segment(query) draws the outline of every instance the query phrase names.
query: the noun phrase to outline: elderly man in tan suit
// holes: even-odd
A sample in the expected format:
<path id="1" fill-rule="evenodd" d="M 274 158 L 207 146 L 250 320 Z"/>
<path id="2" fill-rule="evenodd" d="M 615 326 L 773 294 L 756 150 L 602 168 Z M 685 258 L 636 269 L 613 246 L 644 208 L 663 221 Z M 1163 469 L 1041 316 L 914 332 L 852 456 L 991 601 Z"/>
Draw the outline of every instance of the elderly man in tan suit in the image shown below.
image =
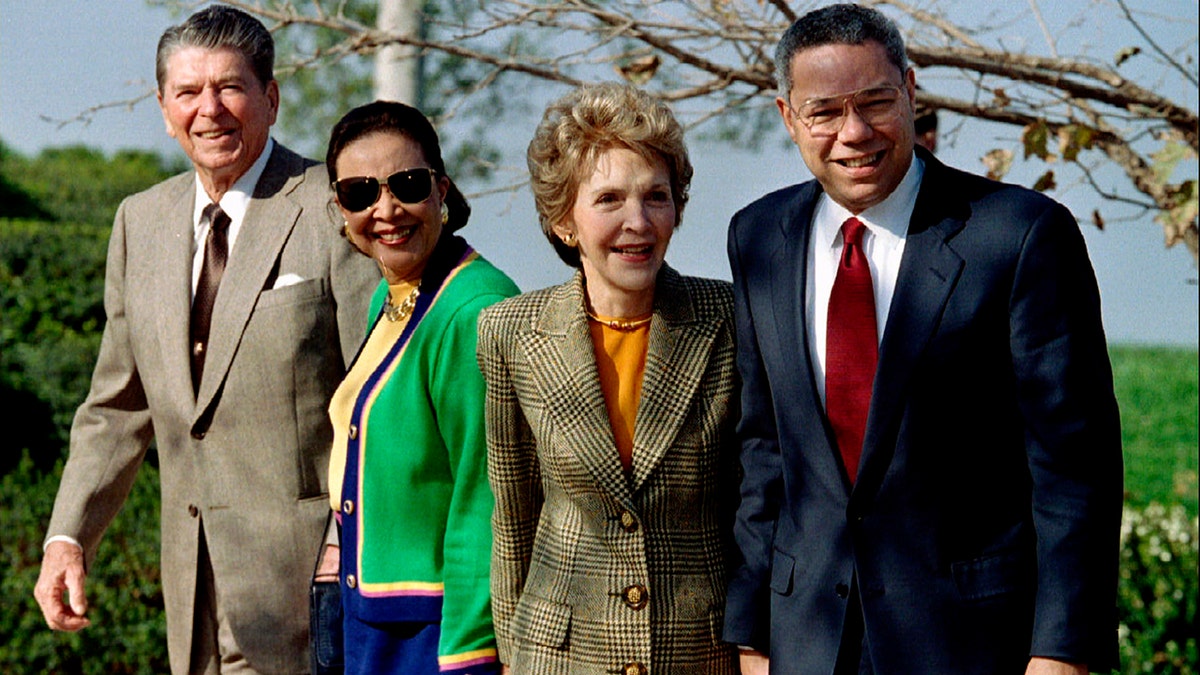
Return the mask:
<path id="1" fill-rule="evenodd" d="M 303 673 L 308 671 L 307 585 L 322 539 L 328 507 L 326 479 L 331 433 L 325 406 L 364 334 L 368 294 L 379 278 L 371 264 L 338 238 L 323 167 L 275 143 L 268 134 L 278 109 L 279 91 L 273 73 L 274 46 L 264 26 L 250 15 L 218 4 L 199 12 L 163 34 L 157 52 L 158 98 L 168 133 L 178 141 L 196 169 L 126 199 L 115 218 L 107 261 L 105 307 L 108 319 L 89 395 L 74 419 L 69 456 L 51 520 L 41 574 L 35 592 L 50 628 L 73 631 L 86 627 L 85 573 L 104 531 L 123 504 L 152 439 L 157 440 L 162 490 L 162 569 L 171 673 Z"/>

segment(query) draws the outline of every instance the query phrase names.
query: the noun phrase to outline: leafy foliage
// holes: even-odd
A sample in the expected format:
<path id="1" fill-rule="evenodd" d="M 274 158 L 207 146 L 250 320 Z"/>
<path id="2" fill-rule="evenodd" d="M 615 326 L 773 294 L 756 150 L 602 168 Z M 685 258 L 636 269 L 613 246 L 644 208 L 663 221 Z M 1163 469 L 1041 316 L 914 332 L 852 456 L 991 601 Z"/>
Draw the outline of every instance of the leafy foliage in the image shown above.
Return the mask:
<path id="1" fill-rule="evenodd" d="M 150 186 L 168 176 L 171 168 L 155 155 L 143 152 L 118 153 L 110 159 L 97 151 L 84 148 L 48 149 L 33 160 L 5 153 L 0 164 L 0 180 L 12 185 L 45 220 L 15 220 L 0 216 L 0 390 L 0 406 L 20 421 L 0 442 L 0 471 L 8 469 L 28 449 L 38 467 L 49 469 L 65 449 L 71 417 L 86 392 L 104 324 L 103 299 L 104 263 L 111 222 L 121 198 L 130 193 Z"/>
<path id="2" fill-rule="evenodd" d="M 143 467 L 124 508 L 103 539 L 89 574 L 86 589 L 92 626 L 78 633 L 61 633 L 48 630 L 32 593 L 40 570 L 42 541 L 61 474 L 61 462 L 50 472 L 42 473 L 26 453 L 13 470 L 0 477 L 0 531 L 4 532 L 0 570 L 0 597 L 5 598 L 0 611 L 0 673 L 51 673 L 87 675 L 133 674 L 154 675 L 168 672 L 165 621 L 159 571 L 158 471 L 148 464 Z"/>
<path id="3" fill-rule="evenodd" d="M 36 158 L 27 158 L 17 155 L 4 155 L 0 166 L 0 174 L 17 186 L 54 220 L 106 227 L 111 225 L 117 207 L 123 198 L 157 183 L 167 176 L 185 170 L 182 159 L 171 165 L 154 152 L 138 150 L 119 151 L 110 158 L 98 150 L 82 146 L 44 149 Z"/>
<path id="4" fill-rule="evenodd" d="M 1198 578 L 1200 530 L 1196 516 L 1189 517 L 1184 508 L 1178 505 L 1167 508 L 1156 502 L 1142 510 L 1126 507 L 1123 517 L 1119 601 L 1121 612 L 1121 655 L 1126 673 L 1143 673 L 1193 675 L 1200 671 L 1196 630 L 1196 611 L 1200 588 Z"/>

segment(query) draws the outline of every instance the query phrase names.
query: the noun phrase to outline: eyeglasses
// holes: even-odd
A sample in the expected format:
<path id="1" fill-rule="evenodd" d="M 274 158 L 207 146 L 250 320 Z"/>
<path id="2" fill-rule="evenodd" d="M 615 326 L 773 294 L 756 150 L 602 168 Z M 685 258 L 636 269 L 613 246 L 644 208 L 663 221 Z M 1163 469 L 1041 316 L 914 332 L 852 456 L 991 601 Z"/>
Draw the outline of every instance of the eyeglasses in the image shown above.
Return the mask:
<path id="1" fill-rule="evenodd" d="M 797 108 L 791 108 L 793 114 L 808 130 L 814 138 L 825 138 L 837 135 L 842 129 L 852 107 L 860 118 L 868 125 L 873 127 L 894 121 L 898 116 L 902 90 L 895 86 L 867 88 L 836 97 L 808 99 Z"/>
<path id="2" fill-rule="evenodd" d="M 384 180 L 392 196 L 404 204 L 415 204 L 425 201 L 432 193 L 434 181 L 437 171 L 430 168 L 416 168 L 393 173 Z M 379 198 L 382 187 L 378 178 L 367 176 L 343 178 L 332 183 L 338 203 L 349 212 L 359 212 L 370 208 Z"/>

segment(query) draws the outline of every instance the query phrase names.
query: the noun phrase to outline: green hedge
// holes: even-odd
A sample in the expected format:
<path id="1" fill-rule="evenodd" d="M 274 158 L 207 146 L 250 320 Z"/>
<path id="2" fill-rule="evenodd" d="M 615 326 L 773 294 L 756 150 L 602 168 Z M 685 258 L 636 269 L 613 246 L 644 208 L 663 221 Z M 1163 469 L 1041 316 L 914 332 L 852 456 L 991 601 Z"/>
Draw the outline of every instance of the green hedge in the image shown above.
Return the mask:
<path id="1" fill-rule="evenodd" d="M 1119 590 L 1121 653 L 1125 673 L 1142 673 L 1194 675 L 1198 672 L 1196 617 L 1197 599 L 1200 595 L 1198 543 L 1200 539 L 1200 522 L 1194 515 L 1190 518 L 1182 504 L 1166 508 L 1159 504 L 1152 504 L 1144 509 L 1125 507 L 1121 537 L 1122 544 Z"/>
<path id="2" fill-rule="evenodd" d="M 159 502 L 157 470 L 149 464 L 144 465 L 127 502 L 102 542 L 86 585 L 91 627 L 74 634 L 53 632 L 47 628 L 32 593 L 40 569 L 41 546 L 61 475 L 61 461 L 52 472 L 40 473 L 26 453 L 15 469 L 0 478 L 0 536 L 3 542 L 0 575 L 0 673 L 12 675 L 70 674 L 89 675 L 127 674 L 156 675 L 168 672 L 165 623 L 159 573 Z"/>

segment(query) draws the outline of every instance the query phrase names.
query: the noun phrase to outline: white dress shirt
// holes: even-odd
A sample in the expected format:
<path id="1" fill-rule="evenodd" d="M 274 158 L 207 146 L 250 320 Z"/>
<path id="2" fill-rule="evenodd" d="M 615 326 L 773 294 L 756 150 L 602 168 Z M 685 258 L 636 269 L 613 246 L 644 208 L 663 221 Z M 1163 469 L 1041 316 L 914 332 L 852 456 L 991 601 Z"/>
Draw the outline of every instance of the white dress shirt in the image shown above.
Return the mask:
<path id="1" fill-rule="evenodd" d="M 815 378 L 822 404 L 825 400 L 826 339 L 829 300 L 843 247 L 842 225 L 849 217 L 857 217 L 866 227 L 863 237 L 863 249 L 869 263 L 875 300 L 877 339 L 882 340 L 904 250 L 908 228 L 924 172 L 924 164 L 915 154 L 908 171 L 896 189 L 883 201 L 856 215 L 832 200 L 826 192 L 822 194 L 814 211 L 808 251 L 806 307 L 806 323 Z"/>
<path id="2" fill-rule="evenodd" d="M 221 208 L 230 218 L 230 224 L 228 230 L 228 256 L 232 256 L 234 244 L 258 182 L 264 172 L 274 146 L 274 139 L 268 138 L 267 144 L 254 163 L 231 187 L 221 198 L 219 203 Z M 197 174 L 195 185 L 196 190 L 193 217 L 193 234 L 192 292 L 193 300 L 203 264 L 205 244 L 209 228 L 207 224 L 201 225 L 202 212 L 211 202 Z"/>

